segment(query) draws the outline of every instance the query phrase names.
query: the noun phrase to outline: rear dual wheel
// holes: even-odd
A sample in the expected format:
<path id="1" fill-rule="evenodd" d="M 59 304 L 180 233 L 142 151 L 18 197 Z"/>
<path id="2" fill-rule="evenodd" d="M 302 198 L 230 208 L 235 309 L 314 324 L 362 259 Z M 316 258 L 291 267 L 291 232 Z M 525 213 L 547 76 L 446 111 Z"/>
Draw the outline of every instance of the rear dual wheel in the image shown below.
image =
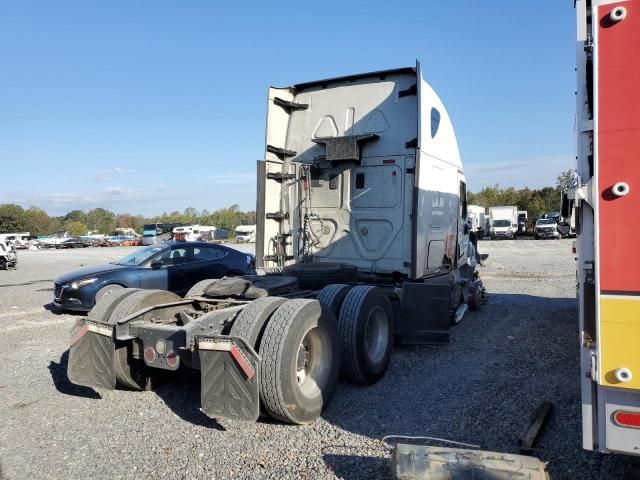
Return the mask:
<path id="1" fill-rule="evenodd" d="M 338 320 L 342 341 L 342 375 L 355 384 L 370 385 L 377 382 L 385 373 L 389 363 L 392 349 L 393 337 L 393 312 L 390 300 L 383 289 L 373 286 L 355 286 L 347 293 L 342 303 Z"/>
<path id="2" fill-rule="evenodd" d="M 264 330 L 259 348 L 262 361 L 259 389 L 262 402 L 271 416 L 282 421 L 297 424 L 311 423 L 316 420 L 332 395 L 337 382 L 340 364 L 340 338 L 334 314 L 330 309 L 316 300 L 304 299 L 293 299 L 284 303 L 273 313 Z"/>
<path id="3" fill-rule="evenodd" d="M 150 306 L 182 300 L 179 296 L 171 292 L 159 290 L 120 289 L 97 302 L 95 307 L 88 314 L 88 318 L 107 323 L 113 326 L 128 316 Z M 143 390 L 152 388 L 155 380 L 161 372 L 153 372 L 147 368 L 142 359 L 133 357 L 133 351 L 134 345 L 132 341 L 121 342 L 116 340 L 115 349 L 115 368 L 116 380 L 119 385 L 134 390 Z"/>

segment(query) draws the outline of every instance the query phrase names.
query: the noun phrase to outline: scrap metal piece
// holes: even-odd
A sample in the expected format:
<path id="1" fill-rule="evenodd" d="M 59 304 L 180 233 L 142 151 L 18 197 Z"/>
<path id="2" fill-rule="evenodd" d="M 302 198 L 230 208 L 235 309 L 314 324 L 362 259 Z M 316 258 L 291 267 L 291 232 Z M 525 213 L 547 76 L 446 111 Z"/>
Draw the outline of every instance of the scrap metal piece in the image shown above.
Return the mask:
<path id="1" fill-rule="evenodd" d="M 553 405 L 551 401 L 544 401 L 536 410 L 532 416 L 529 424 L 522 433 L 519 438 L 519 446 L 521 447 L 520 451 L 523 453 L 533 448 L 538 437 L 543 428 L 546 421 L 552 409 Z"/>
<path id="2" fill-rule="evenodd" d="M 391 470 L 392 478 L 400 480 L 550 480 L 546 469 L 546 464 L 534 457 L 486 451 L 404 444 L 397 444 L 394 448 L 391 460 Z"/>

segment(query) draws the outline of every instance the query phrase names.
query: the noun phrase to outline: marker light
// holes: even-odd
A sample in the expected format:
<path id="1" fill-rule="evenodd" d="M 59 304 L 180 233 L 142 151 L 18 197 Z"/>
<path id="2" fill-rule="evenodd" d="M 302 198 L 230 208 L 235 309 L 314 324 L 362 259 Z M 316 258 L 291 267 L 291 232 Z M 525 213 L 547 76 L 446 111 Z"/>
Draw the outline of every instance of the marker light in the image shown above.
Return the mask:
<path id="1" fill-rule="evenodd" d="M 632 412 L 619 410 L 613 413 L 613 419 L 614 423 L 621 427 L 632 428 L 640 428 L 640 412 Z"/>

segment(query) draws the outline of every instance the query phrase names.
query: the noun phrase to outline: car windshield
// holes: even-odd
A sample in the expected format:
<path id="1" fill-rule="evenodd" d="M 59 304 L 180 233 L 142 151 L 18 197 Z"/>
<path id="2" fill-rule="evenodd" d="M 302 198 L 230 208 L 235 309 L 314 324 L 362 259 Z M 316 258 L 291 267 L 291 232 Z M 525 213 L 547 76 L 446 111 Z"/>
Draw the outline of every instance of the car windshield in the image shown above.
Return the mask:
<path id="1" fill-rule="evenodd" d="M 493 225 L 495 227 L 510 227 L 511 225 L 511 221 L 509 220 L 494 220 Z"/>
<path id="2" fill-rule="evenodd" d="M 145 248 L 140 249 L 126 256 L 115 262 L 118 265 L 134 265 L 138 266 L 146 262 L 152 257 L 166 248 L 162 246 L 150 246 Z"/>
<path id="3" fill-rule="evenodd" d="M 537 221 L 537 225 L 551 225 L 556 223 L 555 220 L 551 219 L 541 219 Z"/>

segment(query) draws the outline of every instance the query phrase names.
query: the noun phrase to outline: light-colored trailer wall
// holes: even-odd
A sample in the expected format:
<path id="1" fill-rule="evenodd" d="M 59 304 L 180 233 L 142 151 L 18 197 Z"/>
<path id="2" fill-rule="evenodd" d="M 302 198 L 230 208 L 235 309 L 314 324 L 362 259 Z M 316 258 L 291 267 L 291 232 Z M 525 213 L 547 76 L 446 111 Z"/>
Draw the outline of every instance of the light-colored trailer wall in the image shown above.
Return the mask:
<path id="1" fill-rule="evenodd" d="M 456 252 L 466 251 L 455 244 L 462 242 L 460 184 L 464 179 L 453 128 L 443 104 L 433 90 L 420 76 L 419 69 L 401 69 L 298 85 L 290 88 L 269 90 L 265 161 L 258 162 L 258 223 L 256 248 L 258 265 L 276 267 L 275 256 L 286 254 L 286 264 L 311 256 L 316 263 L 324 261 L 352 263 L 365 272 L 394 273 L 417 277 L 438 273 L 456 261 Z M 359 144 L 360 159 L 328 162 L 325 156 L 326 148 L 321 139 L 370 135 Z M 281 248 L 274 239 L 279 234 Z"/>

